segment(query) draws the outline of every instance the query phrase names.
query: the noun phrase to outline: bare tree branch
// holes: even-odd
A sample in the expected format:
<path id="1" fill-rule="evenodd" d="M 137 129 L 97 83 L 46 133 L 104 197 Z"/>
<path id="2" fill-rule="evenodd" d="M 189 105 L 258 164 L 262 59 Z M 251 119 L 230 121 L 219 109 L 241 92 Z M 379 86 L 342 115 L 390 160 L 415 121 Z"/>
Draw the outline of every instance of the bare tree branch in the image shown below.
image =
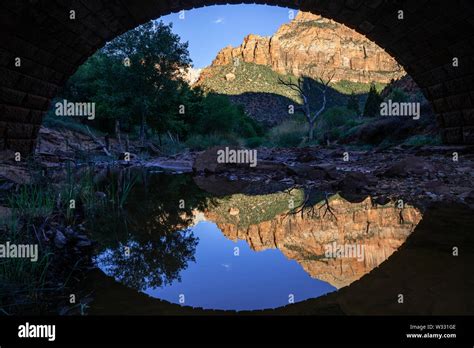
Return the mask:
<path id="1" fill-rule="evenodd" d="M 325 109 L 327 100 L 326 95 L 326 89 L 324 89 L 322 93 L 323 93 L 323 102 L 321 107 L 315 114 L 311 119 L 312 122 L 316 122 L 314 121 L 322 114 Z"/>
<path id="2" fill-rule="evenodd" d="M 86 126 L 87 132 L 88 130 L 89 135 L 94 142 L 101 147 L 104 152 L 107 156 L 112 157 L 112 155 L 108 150 L 104 144 L 98 139 L 93 134 L 90 130 L 88 126 Z"/>
<path id="3" fill-rule="evenodd" d="M 291 82 L 291 78 L 289 81 L 285 81 L 280 77 L 278 78 L 279 84 L 280 84 L 290 88 L 295 91 L 301 93 L 299 94 L 303 94 L 304 92 L 300 85 L 293 82 Z"/>
<path id="4" fill-rule="evenodd" d="M 291 77 L 288 82 L 278 76 L 278 82 L 282 85 L 287 87 L 292 90 L 297 92 L 303 101 L 303 108 L 306 119 L 309 124 L 309 139 L 313 140 L 313 132 L 316 119 L 323 113 L 326 107 L 327 103 L 327 98 L 326 94 L 327 90 L 335 75 L 335 71 L 333 71 L 326 80 L 322 76 L 318 80 L 320 84 L 319 86 L 318 83 L 312 83 L 313 81 L 310 77 L 300 76 L 297 83 L 291 81 Z M 319 110 L 318 110 L 312 115 L 311 109 L 310 92 L 313 86 L 321 92 L 323 100 L 322 105 Z"/>

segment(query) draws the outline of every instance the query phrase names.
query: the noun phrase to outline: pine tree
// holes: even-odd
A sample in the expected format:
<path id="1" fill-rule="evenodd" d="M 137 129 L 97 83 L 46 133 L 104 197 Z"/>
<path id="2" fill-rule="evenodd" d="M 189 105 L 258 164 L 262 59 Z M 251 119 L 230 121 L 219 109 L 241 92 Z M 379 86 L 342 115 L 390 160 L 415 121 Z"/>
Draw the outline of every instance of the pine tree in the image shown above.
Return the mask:
<path id="1" fill-rule="evenodd" d="M 374 117 L 380 113 L 380 105 L 382 101 L 382 97 L 380 95 L 377 91 L 374 84 L 372 82 L 369 92 L 365 105 L 364 110 L 364 116 L 369 117 Z"/>
<path id="2" fill-rule="evenodd" d="M 352 110 L 357 114 L 355 115 L 360 115 L 360 109 L 358 97 L 356 96 L 354 92 L 352 92 L 351 95 L 348 100 L 347 105 L 347 109 Z"/>

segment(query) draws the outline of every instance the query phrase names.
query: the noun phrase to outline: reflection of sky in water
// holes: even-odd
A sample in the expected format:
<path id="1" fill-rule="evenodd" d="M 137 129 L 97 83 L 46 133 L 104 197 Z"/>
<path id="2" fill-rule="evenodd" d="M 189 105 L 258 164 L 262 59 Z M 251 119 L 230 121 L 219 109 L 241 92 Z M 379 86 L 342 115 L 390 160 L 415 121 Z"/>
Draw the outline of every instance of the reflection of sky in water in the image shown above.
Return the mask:
<path id="1" fill-rule="evenodd" d="M 243 241 L 234 242 L 226 238 L 214 223 L 208 222 L 201 222 L 192 228 L 195 237 L 199 237 L 199 242 L 196 248 L 195 258 L 196 262 L 189 262 L 188 267 L 180 272 L 181 282 L 177 280 L 160 288 L 148 289 L 143 291 L 153 297 L 166 300 L 173 303 L 179 303 L 180 293 L 185 295 L 185 305 L 210 309 L 233 309 L 238 310 L 272 308 L 288 304 L 289 295 L 294 294 L 295 303 L 307 299 L 321 296 L 336 289 L 327 283 L 310 277 L 295 260 L 289 260 L 278 249 L 266 250 L 257 252 L 251 249 L 247 243 Z M 100 264 L 100 256 L 98 257 L 99 267 L 108 274 L 106 267 Z M 234 256 L 234 247 L 239 247 L 239 256 Z"/>

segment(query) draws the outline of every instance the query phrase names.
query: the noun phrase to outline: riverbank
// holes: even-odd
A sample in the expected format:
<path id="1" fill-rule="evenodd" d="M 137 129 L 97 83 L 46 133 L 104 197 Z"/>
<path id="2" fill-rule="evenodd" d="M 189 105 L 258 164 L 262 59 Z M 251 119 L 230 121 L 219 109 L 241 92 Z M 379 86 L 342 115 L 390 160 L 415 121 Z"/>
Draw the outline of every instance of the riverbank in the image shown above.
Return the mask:
<path id="1" fill-rule="evenodd" d="M 2 152 L 0 164 L 0 216 L 2 223 L 0 234 L 2 240 L 25 244 L 39 244 L 41 258 L 35 263 L 6 261 L 2 282 L 2 293 L 10 293 L 2 298 L 2 303 L 10 305 L 6 313 L 29 312 L 38 303 L 45 304 L 38 313 L 86 314 L 87 303 L 93 298 L 87 294 L 81 294 L 79 302 L 70 303 L 67 289 L 74 287 L 74 282 L 80 280 L 92 268 L 95 243 L 90 231 L 104 224 L 91 224 L 99 216 L 108 216 L 122 223 L 117 217 L 121 216 L 134 180 L 134 173 L 157 173 L 178 174 L 189 173 L 199 189 L 211 195 L 221 196 L 239 193 L 250 195 L 265 194 L 298 188 L 304 191 L 304 204 L 315 204 L 314 199 L 323 199 L 337 193 L 350 201 L 359 202 L 370 196 L 374 203 L 383 204 L 391 201 L 402 207 L 407 204 L 423 211 L 434 205 L 459 205 L 470 209 L 474 208 L 473 170 L 474 166 L 474 148 L 467 146 L 396 147 L 385 149 L 373 149 L 363 150 L 348 146 L 312 147 L 285 149 L 256 148 L 257 160 L 255 168 L 244 164 L 230 165 L 217 162 L 217 147 L 201 152 L 187 152 L 170 156 L 132 155 L 129 160 L 104 155 L 101 147 L 97 146 L 86 155 L 77 151 L 63 152 L 55 146 L 50 152 L 38 151 L 34 157 L 17 162 L 13 152 Z M 30 278 L 19 279 L 17 275 L 23 272 L 30 274 Z M 19 284 L 25 295 L 18 295 Z"/>

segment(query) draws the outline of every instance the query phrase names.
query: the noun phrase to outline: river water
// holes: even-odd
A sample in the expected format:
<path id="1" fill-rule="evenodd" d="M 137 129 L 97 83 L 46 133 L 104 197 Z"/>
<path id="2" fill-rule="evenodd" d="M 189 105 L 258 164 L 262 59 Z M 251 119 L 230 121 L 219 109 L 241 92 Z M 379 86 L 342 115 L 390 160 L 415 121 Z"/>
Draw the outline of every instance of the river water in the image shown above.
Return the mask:
<path id="1" fill-rule="evenodd" d="M 100 242 L 95 261 L 99 269 L 118 283 L 143 294 L 183 306 L 201 307 L 205 309 L 250 310 L 274 308 L 325 295 L 349 284 L 358 279 L 388 258 L 407 238 L 421 219 L 421 215 L 415 208 L 409 207 L 401 210 L 392 205 L 380 206 L 373 205 L 369 198 L 362 202 L 351 203 L 336 195 L 326 200 L 316 199 L 303 207 L 305 193 L 297 190 L 264 194 L 239 194 L 215 195 L 203 190 L 190 174 L 173 175 L 147 173 L 134 179 L 126 198 L 126 203 L 119 213 L 96 217 L 93 228 L 93 238 Z M 328 247 L 341 246 L 340 253 L 327 254 Z M 363 250 L 365 255 L 350 254 L 351 250 Z"/>

